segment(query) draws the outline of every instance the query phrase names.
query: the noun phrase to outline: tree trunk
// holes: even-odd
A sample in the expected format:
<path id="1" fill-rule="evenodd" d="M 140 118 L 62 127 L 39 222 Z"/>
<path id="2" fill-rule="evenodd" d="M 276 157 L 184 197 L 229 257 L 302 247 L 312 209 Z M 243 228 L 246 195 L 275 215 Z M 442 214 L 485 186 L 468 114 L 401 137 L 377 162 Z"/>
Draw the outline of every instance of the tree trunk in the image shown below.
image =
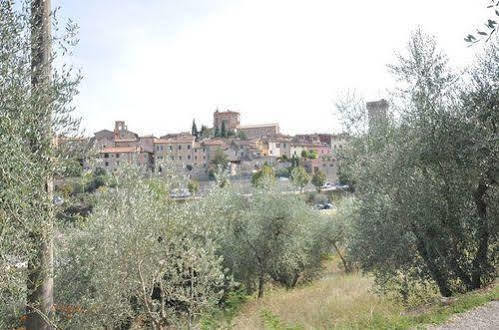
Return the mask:
<path id="1" fill-rule="evenodd" d="M 34 329 L 48 330 L 53 328 L 50 321 L 51 313 L 53 309 L 53 241 L 52 237 L 53 223 L 53 216 L 52 205 L 46 205 L 46 219 L 44 219 L 32 229 L 30 236 L 35 251 L 28 261 L 28 270 L 27 289 L 28 289 L 26 310 L 27 314 L 25 325 L 27 330 Z M 33 90 L 50 86 L 51 72 L 50 58 L 51 54 L 51 24 L 50 20 L 51 0 L 33 0 L 31 6 L 32 24 L 31 28 L 32 38 L 32 72 L 31 81 Z M 52 141 L 51 122 L 51 113 L 46 107 L 50 107 L 50 100 L 48 95 L 45 99 L 39 101 L 40 114 L 44 114 L 39 124 L 43 131 L 45 140 Z M 47 201 L 52 202 L 53 194 L 53 183 L 51 175 L 46 178 L 45 189 L 47 196 Z M 31 141 L 32 148 L 37 151 L 43 148 L 43 137 L 40 141 Z"/>
<path id="2" fill-rule="evenodd" d="M 340 258 L 344 266 L 346 274 L 351 272 L 351 270 L 348 264 L 342 255 L 335 242 L 332 243 L 332 244 Z"/>
<path id="3" fill-rule="evenodd" d="M 489 234 L 487 223 L 487 205 L 484 199 L 487 190 L 487 186 L 483 178 L 480 182 L 478 187 L 474 194 L 474 199 L 479 218 L 478 237 L 478 250 L 473 261 L 472 284 L 473 289 L 478 289 L 483 285 L 481 278 L 485 270 L 488 266 L 488 261 L 487 257 Z"/>
<path id="4" fill-rule="evenodd" d="M 291 288 L 294 288 L 295 287 L 300 276 L 300 274 L 301 273 L 297 272 L 294 277 L 291 284 Z"/>
<path id="5" fill-rule="evenodd" d="M 419 234 L 417 230 L 413 224 L 412 226 L 412 231 L 416 237 L 417 247 L 418 252 L 424 261 L 433 279 L 439 288 L 441 295 L 445 297 L 449 297 L 452 295 L 452 291 L 450 289 L 447 278 L 445 276 L 436 264 L 431 255 L 430 256 L 426 247 L 423 238 Z"/>
<path id="6" fill-rule="evenodd" d="M 259 274 L 258 285 L 258 298 L 262 298 L 264 293 L 264 274 L 262 273 Z"/>

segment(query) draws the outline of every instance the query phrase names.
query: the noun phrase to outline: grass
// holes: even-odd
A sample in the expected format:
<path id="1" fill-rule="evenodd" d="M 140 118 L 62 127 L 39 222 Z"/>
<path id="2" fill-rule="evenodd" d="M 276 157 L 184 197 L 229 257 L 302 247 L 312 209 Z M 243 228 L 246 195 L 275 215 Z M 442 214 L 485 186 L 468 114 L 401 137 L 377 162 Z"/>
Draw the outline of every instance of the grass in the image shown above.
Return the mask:
<path id="1" fill-rule="evenodd" d="M 377 295 L 372 292 L 372 279 L 356 273 L 346 274 L 331 269 L 322 279 L 292 290 L 276 289 L 266 292 L 266 296 L 261 299 L 251 299 L 240 307 L 238 313 L 231 318 L 227 328 L 240 329 L 340 329 L 398 329 L 421 328 L 429 324 L 441 324 L 457 313 L 463 312 L 492 300 L 499 300 L 499 288 L 496 284 L 487 289 L 457 296 L 445 302 L 438 300 L 434 303 L 420 308 L 416 310 L 408 311 L 394 301 Z"/>

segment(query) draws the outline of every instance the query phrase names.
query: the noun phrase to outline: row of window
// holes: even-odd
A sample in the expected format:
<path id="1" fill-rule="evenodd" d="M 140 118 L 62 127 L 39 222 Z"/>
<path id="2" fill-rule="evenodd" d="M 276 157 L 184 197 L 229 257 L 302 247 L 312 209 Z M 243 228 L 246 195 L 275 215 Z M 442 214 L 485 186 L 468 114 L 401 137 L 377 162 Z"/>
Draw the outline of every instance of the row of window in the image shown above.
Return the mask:
<path id="1" fill-rule="evenodd" d="M 163 158 L 163 156 L 158 156 L 156 157 L 158 160 L 162 160 Z M 191 160 L 191 155 L 187 155 L 187 160 Z M 175 160 L 175 156 L 170 156 L 171 161 L 172 160 Z M 178 156 L 177 160 L 182 160 L 182 156 Z M 198 160 L 198 156 L 194 156 L 194 160 Z M 203 156 L 202 159 L 205 160 L 206 160 L 206 156 Z M 165 158 L 166 160 L 166 157 Z"/>
<path id="2" fill-rule="evenodd" d="M 174 146 L 170 145 L 167 147 L 168 146 L 158 145 L 156 147 L 156 151 L 161 151 L 166 150 L 173 151 L 173 147 Z M 191 149 L 191 145 L 187 145 L 186 147 L 188 151 L 189 150 Z M 179 145 L 178 148 L 178 150 L 182 150 L 182 145 Z M 194 150 L 195 152 L 199 152 L 197 151 L 200 149 L 196 148 Z M 204 148 L 201 150 L 204 152 L 206 152 L 206 149 Z"/>
<path id="3" fill-rule="evenodd" d="M 111 154 L 111 157 L 115 157 L 118 158 L 120 157 L 120 154 L 118 153 L 114 154 Z M 109 158 L 110 156 L 110 154 L 109 153 L 105 153 L 104 156 L 104 158 Z"/>

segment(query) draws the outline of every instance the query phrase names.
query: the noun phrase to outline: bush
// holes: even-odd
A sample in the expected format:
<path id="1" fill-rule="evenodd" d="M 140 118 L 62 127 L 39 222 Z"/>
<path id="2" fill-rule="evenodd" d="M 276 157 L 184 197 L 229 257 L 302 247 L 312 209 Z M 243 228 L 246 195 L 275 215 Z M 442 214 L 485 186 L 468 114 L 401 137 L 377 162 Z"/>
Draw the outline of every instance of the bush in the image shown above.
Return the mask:
<path id="1" fill-rule="evenodd" d="M 195 321 L 202 313 L 218 303 L 230 285 L 230 278 L 222 271 L 222 259 L 216 255 L 216 245 L 208 235 L 204 223 L 184 206 L 157 196 L 156 191 L 151 189 L 151 185 L 141 177 L 138 170 L 124 169 L 124 173 L 119 173 L 119 189 L 109 189 L 101 193 L 95 209 L 85 227 L 67 231 L 59 245 L 60 252 L 56 261 L 56 285 L 66 289 L 57 291 L 57 300 L 60 304 L 80 307 L 82 311 L 61 320 L 64 327 L 83 328 L 93 328 L 105 326 L 119 327 L 142 320 L 144 326 L 154 327 L 165 326 L 183 327 Z M 154 178 L 158 181 L 158 185 L 169 183 Z"/>

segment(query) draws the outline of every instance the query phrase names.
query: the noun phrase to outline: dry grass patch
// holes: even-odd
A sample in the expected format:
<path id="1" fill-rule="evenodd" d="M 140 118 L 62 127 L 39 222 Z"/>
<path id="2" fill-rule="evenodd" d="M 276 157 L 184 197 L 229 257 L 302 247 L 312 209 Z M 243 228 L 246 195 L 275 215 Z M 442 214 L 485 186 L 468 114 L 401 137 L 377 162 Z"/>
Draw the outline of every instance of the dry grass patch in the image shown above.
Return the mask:
<path id="1" fill-rule="evenodd" d="M 362 328 L 376 322 L 375 318 L 384 318 L 402 311 L 401 308 L 384 299 L 377 296 L 371 292 L 372 279 L 356 273 L 352 274 L 342 274 L 330 275 L 323 279 L 302 287 L 287 291 L 280 289 L 269 292 L 262 300 L 254 300 L 246 304 L 239 314 L 233 321 L 234 329 L 240 329 L 290 328 L 311 329 L 352 328 Z M 272 326 L 265 322 L 267 317 L 262 316 L 266 314 L 274 316 L 278 326 Z"/>

